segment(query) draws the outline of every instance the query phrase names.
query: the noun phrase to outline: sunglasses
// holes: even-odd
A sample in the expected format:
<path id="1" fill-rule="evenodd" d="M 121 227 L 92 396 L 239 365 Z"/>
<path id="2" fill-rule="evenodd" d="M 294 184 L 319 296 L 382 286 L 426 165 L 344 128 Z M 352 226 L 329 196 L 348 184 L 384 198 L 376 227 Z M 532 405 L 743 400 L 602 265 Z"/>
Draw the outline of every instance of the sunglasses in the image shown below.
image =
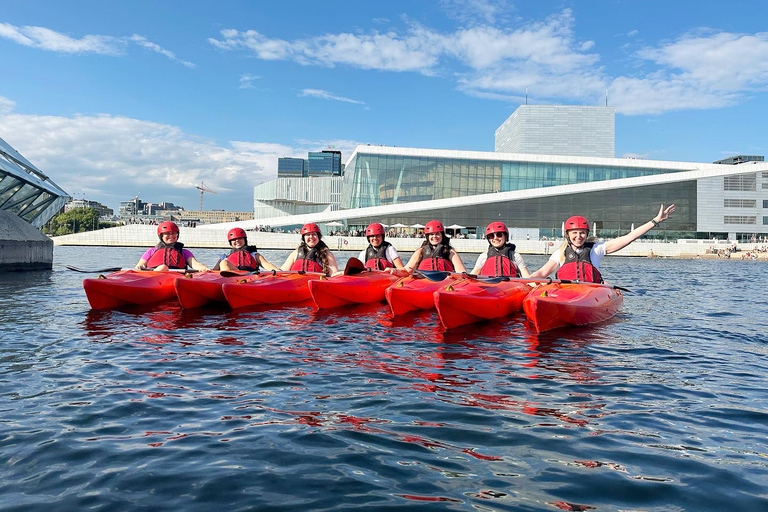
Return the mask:
<path id="1" fill-rule="evenodd" d="M 491 239 L 492 238 L 499 238 L 503 239 L 505 235 L 505 233 L 501 232 L 495 232 L 497 233 L 492 233 L 487 236 L 487 238 Z"/>

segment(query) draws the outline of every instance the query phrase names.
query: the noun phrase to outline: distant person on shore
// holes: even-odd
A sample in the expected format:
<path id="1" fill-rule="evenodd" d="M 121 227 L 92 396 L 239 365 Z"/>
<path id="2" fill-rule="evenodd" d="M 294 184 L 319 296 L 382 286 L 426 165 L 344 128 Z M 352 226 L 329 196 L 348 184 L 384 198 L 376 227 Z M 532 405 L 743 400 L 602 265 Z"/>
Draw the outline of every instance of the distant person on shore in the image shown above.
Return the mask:
<path id="1" fill-rule="evenodd" d="M 410 272 L 415 269 L 422 270 L 434 270 L 454 272 L 466 272 L 466 268 L 458 254 L 450 245 L 450 238 L 446 235 L 444 226 L 440 221 L 432 220 L 425 225 L 424 232 L 426 239 L 421 246 L 414 252 L 405 268 Z"/>
<path id="2" fill-rule="evenodd" d="M 515 251 L 516 245 L 509 243 L 509 230 L 503 222 L 495 221 L 486 226 L 485 235 L 489 243 L 488 249 L 479 255 L 471 274 L 487 276 L 529 277 L 530 273 L 521 255 Z"/>
<path id="3" fill-rule="evenodd" d="M 281 266 L 282 270 L 317 272 L 322 272 L 329 276 L 341 274 L 338 268 L 337 262 L 335 257 L 322 239 L 322 235 L 319 226 L 314 223 L 308 223 L 303 226 L 300 231 L 301 237 L 301 242 L 297 249 L 292 252 Z"/>
<path id="4" fill-rule="evenodd" d="M 541 278 L 549 276 L 552 272 L 557 271 L 556 275 L 558 279 L 600 283 L 604 282 L 598 268 L 604 256 L 619 251 L 664 221 L 668 219 L 675 209 L 673 204 L 665 208 L 661 205 L 658 213 L 654 218 L 622 236 L 603 242 L 598 242 L 593 238 L 587 238 L 589 231 L 589 224 L 586 218 L 579 216 L 573 216 L 565 221 L 565 240 L 559 249 L 555 251 L 546 263 L 539 269 L 531 274 L 531 278 Z"/>
<path id="5" fill-rule="evenodd" d="M 182 269 L 191 268 L 195 270 L 202 271 L 209 270 L 208 267 L 196 260 L 191 251 L 183 248 L 183 244 L 178 242 L 179 234 L 179 228 L 174 222 L 166 221 L 158 224 L 157 231 L 160 241 L 156 246 L 149 249 L 144 253 L 135 266 L 135 270 L 146 270 L 165 271 L 171 269 Z"/>
<path id="6" fill-rule="evenodd" d="M 370 245 L 358 255 L 358 259 L 364 262 L 365 266 L 374 270 L 403 269 L 405 268 L 397 251 L 390 243 L 385 240 L 385 230 L 382 224 L 378 223 L 372 223 L 366 227 L 365 234 Z"/>
<path id="7" fill-rule="evenodd" d="M 242 228 L 232 228 L 226 236 L 231 247 L 229 254 L 223 254 L 214 267 L 214 270 L 231 271 L 243 270 L 248 271 L 257 271 L 261 268 L 268 270 L 280 270 L 280 268 L 267 261 L 258 251 L 256 246 L 248 245 L 247 234 Z"/>

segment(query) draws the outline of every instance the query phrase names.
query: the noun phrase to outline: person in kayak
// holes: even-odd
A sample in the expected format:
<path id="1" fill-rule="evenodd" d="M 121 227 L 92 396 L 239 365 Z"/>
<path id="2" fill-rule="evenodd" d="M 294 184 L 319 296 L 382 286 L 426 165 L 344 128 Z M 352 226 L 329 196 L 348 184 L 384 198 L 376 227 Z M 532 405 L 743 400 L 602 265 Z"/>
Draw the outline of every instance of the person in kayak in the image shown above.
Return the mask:
<path id="1" fill-rule="evenodd" d="M 410 272 L 415 269 L 422 270 L 434 270 L 454 272 L 466 272 L 466 268 L 458 254 L 450 245 L 450 239 L 445 233 L 445 229 L 442 223 L 436 220 L 431 220 L 425 226 L 424 231 L 426 239 L 421 246 L 415 251 L 404 268 Z"/>
<path id="2" fill-rule="evenodd" d="M 322 240 L 322 234 L 318 225 L 314 223 L 308 223 L 303 226 L 300 231 L 302 240 L 298 248 L 292 252 L 281 266 L 282 270 L 317 272 L 323 272 L 329 277 L 340 273 L 335 257 L 327 246 Z"/>
<path id="3" fill-rule="evenodd" d="M 496 221 L 491 223 L 486 227 L 485 235 L 489 243 L 488 250 L 479 255 L 471 274 L 487 276 L 529 277 L 530 273 L 521 255 L 515 251 L 516 245 L 509 243 L 509 231 L 505 223 Z"/>
<path id="4" fill-rule="evenodd" d="M 231 247 L 229 254 L 223 254 L 214 267 L 214 270 L 233 271 L 241 270 L 252 271 L 256 271 L 262 268 L 269 270 L 280 270 L 280 268 L 267 261 L 258 251 L 256 246 L 248 245 L 247 234 L 242 228 L 232 228 L 226 236 Z"/>
<path id="5" fill-rule="evenodd" d="M 360 252 L 358 259 L 364 262 L 365 266 L 374 270 L 403 269 L 405 268 L 397 251 L 389 242 L 385 241 L 385 230 L 382 224 L 378 223 L 373 223 L 367 226 L 365 233 L 370 246 Z"/>
<path id="6" fill-rule="evenodd" d="M 166 221 L 158 225 L 157 231 L 160 241 L 156 246 L 149 249 L 145 252 L 134 267 L 137 270 L 145 270 L 149 269 L 159 271 L 165 271 L 171 269 L 183 269 L 190 268 L 200 271 L 205 271 L 210 269 L 198 261 L 189 249 L 184 249 L 182 243 L 178 242 L 179 234 L 179 228 L 174 222 Z"/>
<path id="7" fill-rule="evenodd" d="M 545 278 L 555 271 L 557 279 L 602 283 L 603 280 L 598 268 L 604 256 L 620 250 L 664 221 L 668 219 L 675 209 L 675 204 L 670 205 L 665 209 L 662 203 L 657 215 L 649 221 L 641 225 L 623 236 L 603 242 L 598 242 L 593 238 L 587 238 L 589 233 L 589 224 L 586 218 L 579 216 L 570 217 L 565 222 L 565 240 L 559 249 L 555 251 L 547 262 L 539 269 L 531 274 L 532 278 Z"/>

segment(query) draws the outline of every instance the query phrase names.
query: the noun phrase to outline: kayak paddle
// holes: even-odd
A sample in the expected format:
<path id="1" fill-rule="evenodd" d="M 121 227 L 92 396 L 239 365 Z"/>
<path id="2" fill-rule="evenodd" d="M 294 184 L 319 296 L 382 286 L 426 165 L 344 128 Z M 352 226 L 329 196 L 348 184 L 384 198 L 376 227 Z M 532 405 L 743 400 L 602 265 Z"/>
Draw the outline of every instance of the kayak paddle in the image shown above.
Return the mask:
<path id="1" fill-rule="evenodd" d="M 113 267 L 101 269 L 90 270 L 82 269 L 72 266 L 67 265 L 66 268 L 69 270 L 82 273 L 107 273 L 114 272 L 122 270 L 122 267 Z"/>

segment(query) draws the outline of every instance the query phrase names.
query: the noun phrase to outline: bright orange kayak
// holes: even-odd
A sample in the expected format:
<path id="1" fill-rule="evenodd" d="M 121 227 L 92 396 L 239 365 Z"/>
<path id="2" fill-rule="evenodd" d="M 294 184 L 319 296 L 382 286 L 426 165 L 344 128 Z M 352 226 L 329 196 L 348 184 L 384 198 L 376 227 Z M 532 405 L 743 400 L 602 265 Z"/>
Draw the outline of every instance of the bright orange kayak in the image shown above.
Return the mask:
<path id="1" fill-rule="evenodd" d="M 235 282 L 223 283 L 222 288 L 227 302 L 232 308 L 273 305 L 311 301 L 311 297 L 308 285 L 310 281 L 318 280 L 324 275 L 319 273 L 312 273 L 286 271 L 263 275 L 258 279 L 240 279 Z"/>
<path id="2" fill-rule="evenodd" d="M 222 288 L 223 284 L 229 282 L 235 282 L 240 279 L 243 279 L 247 274 L 249 278 L 257 278 L 260 274 L 250 274 L 246 271 L 238 272 L 241 276 L 232 276 L 224 277 L 219 272 L 213 271 L 185 275 L 183 279 L 178 279 L 174 282 L 175 292 L 182 307 L 186 309 L 196 308 L 215 303 L 227 304 Z"/>
<path id="3" fill-rule="evenodd" d="M 358 274 L 342 275 L 328 279 L 323 278 L 309 282 L 309 290 L 316 306 L 320 309 L 330 308 L 353 304 L 362 304 L 380 302 L 385 301 L 385 292 L 388 287 L 400 279 L 407 272 L 401 271 L 392 274 L 382 271 L 366 271 Z"/>
<path id="4" fill-rule="evenodd" d="M 433 295 L 435 291 L 445 287 L 464 277 L 460 275 L 451 274 L 441 281 L 433 281 L 415 274 L 401 279 L 386 289 L 385 295 L 386 299 L 390 306 L 393 315 L 399 315 L 412 311 L 435 308 L 435 304 Z"/>
<path id="5" fill-rule="evenodd" d="M 89 303 L 92 309 L 109 309 L 124 306 L 149 304 L 176 298 L 174 282 L 185 275 L 181 272 L 143 271 L 122 270 L 95 278 L 84 279 L 83 286 Z"/>
<path id="6" fill-rule="evenodd" d="M 507 316 L 521 310 L 524 298 L 531 291 L 531 287 L 524 282 L 509 280 L 493 283 L 486 283 L 481 280 L 473 279 L 464 279 L 442 288 L 434 292 L 433 299 L 441 321 L 447 330 L 459 326 L 484 320 L 489 320 Z"/>
<path id="7" fill-rule="evenodd" d="M 623 302 L 623 295 L 619 290 L 610 285 L 583 283 L 554 283 L 541 286 L 530 292 L 523 302 L 523 306 L 526 316 L 538 332 L 565 326 L 585 325 L 604 321 L 609 319 L 617 313 Z"/>

